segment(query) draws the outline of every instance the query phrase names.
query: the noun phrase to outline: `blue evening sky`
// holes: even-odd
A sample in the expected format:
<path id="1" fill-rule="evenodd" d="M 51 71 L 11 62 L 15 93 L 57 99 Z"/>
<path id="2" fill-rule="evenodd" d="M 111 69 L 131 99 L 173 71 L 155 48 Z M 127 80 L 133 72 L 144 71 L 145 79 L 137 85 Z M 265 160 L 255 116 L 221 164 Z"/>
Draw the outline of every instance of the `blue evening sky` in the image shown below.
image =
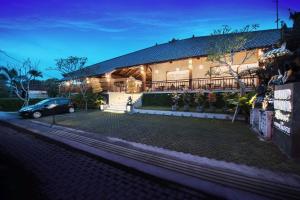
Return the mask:
<path id="1" fill-rule="evenodd" d="M 44 74 L 44 78 L 60 77 L 58 72 L 47 70 L 55 65 L 54 59 L 71 56 L 81 56 L 88 57 L 88 65 L 154 45 L 167 42 L 173 38 L 180 39 L 196 36 L 208 35 L 215 29 L 219 28 L 223 25 L 229 25 L 234 28 L 240 28 L 248 24 L 259 24 L 261 29 L 271 29 L 276 27 L 275 20 L 276 13 L 275 0 L 81 0 L 0 0 L 0 50 L 4 51 L 10 56 L 19 60 L 30 58 L 34 61 L 40 61 L 40 68 Z M 300 11 L 300 0 L 279 0 L 279 11 L 280 19 L 285 21 L 291 27 L 291 23 L 288 17 L 288 9 Z M 16 62 L 0 52 L 0 66 Z"/>

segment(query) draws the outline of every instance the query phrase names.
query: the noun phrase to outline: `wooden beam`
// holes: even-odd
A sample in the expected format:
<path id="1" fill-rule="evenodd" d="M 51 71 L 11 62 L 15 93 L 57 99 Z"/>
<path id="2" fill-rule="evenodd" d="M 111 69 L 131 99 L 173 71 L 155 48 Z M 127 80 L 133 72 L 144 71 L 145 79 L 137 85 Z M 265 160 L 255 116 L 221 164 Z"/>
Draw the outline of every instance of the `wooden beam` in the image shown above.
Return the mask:
<path id="1" fill-rule="evenodd" d="M 136 70 L 138 68 L 129 68 L 127 72 L 126 71 L 125 76 L 129 76 L 131 72 Z"/>
<path id="2" fill-rule="evenodd" d="M 147 77 L 148 65 L 143 66 L 144 68 L 144 70 L 142 74 L 141 72 L 142 77 L 143 91 L 146 91 L 146 88 L 147 84 L 146 86 L 147 81 Z"/>
<path id="3" fill-rule="evenodd" d="M 135 73 L 133 73 L 130 75 L 136 78 L 138 78 L 140 75 L 141 77 L 140 68 L 136 68 L 134 72 Z"/>

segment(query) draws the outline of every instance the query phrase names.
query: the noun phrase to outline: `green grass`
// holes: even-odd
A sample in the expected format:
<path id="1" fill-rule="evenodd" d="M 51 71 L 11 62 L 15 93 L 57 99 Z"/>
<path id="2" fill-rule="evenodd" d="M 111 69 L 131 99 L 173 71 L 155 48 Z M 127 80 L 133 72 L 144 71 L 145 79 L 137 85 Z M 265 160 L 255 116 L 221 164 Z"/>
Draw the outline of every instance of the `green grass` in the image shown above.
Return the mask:
<path id="1" fill-rule="evenodd" d="M 236 122 L 233 124 L 229 121 L 180 117 L 151 115 L 133 114 L 132 115 L 126 114 L 106 113 L 98 111 L 91 111 L 89 112 L 80 112 L 72 114 L 60 115 L 57 116 L 57 123 L 64 126 L 73 127 L 97 133 L 106 136 L 116 137 L 130 141 L 152 145 L 168 149 L 221 160 L 269 169 L 300 174 L 300 166 L 282 154 L 276 146 L 270 142 L 265 142 L 259 141 L 255 134 L 251 131 L 247 124 L 243 122 Z M 52 119 L 51 117 L 44 117 L 39 120 L 50 123 Z"/>

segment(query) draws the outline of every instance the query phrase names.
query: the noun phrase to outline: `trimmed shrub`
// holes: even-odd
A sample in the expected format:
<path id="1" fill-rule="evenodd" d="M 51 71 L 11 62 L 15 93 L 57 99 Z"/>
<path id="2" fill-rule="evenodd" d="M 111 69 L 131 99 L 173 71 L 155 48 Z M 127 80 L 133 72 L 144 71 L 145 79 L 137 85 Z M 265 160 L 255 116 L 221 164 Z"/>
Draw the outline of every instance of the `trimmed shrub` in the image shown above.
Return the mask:
<path id="1" fill-rule="evenodd" d="M 89 91 L 86 95 L 87 95 L 87 105 L 88 109 L 95 109 L 99 108 L 96 102 L 100 95 L 101 96 L 107 101 L 108 100 L 108 96 L 104 94 L 94 93 L 93 93 Z M 71 97 L 72 101 L 75 105 L 76 108 L 81 109 L 85 109 L 85 103 L 81 94 L 76 94 Z"/>
<path id="2" fill-rule="evenodd" d="M 0 111 L 17 111 L 22 108 L 23 103 L 24 102 L 17 98 L 0 98 Z M 29 104 L 31 105 L 43 100 L 44 99 L 30 99 L 30 100 Z"/>
<path id="3" fill-rule="evenodd" d="M 144 94 L 142 98 L 142 105 L 145 106 L 154 106 L 171 107 L 172 103 L 172 94 L 170 93 L 155 93 L 151 94 Z M 233 108 L 234 106 L 229 103 L 228 100 L 231 99 L 237 99 L 238 97 L 238 93 L 224 93 L 218 92 L 220 93 L 215 93 L 216 97 L 216 101 L 210 104 L 218 109 L 229 108 Z M 202 105 L 206 108 L 209 108 L 208 96 L 208 92 L 203 94 L 203 98 L 204 104 Z M 195 93 L 191 93 L 190 96 L 190 106 L 195 107 L 197 106 L 195 102 Z M 180 98 L 178 104 L 181 108 L 184 104 L 182 95 L 181 93 Z"/>
<path id="4" fill-rule="evenodd" d="M 161 94 L 143 94 L 142 99 L 142 105 L 145 106 L 162 106 L 171 107 L 172 103 L 172 101 L 171 94 L 163 93 L 159 93 Z"/>

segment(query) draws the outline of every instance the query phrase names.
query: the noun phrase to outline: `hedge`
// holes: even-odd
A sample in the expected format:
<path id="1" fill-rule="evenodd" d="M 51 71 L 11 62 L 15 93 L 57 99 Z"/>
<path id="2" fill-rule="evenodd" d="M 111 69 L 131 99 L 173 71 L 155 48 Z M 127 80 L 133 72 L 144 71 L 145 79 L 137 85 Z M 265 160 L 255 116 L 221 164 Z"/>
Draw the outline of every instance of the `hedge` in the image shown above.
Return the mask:
<path id="1" fill-rule="evenodd" d="M 142 105 L 145 106 L 154 106 L 171 107 L 172 103 L 171 94 L 169 93 L 158 93 L 152 94 L 148 93 L 150 94 L 144 94 L 142 98 Z M 213 106 L 217 108 L 224 108 L 227 103 L 223 95 L 225 93 L 215 93 L 216 95 L 216 102 L 212 103 Z M 193 93 L 191 93 L 191 101 L 190 106 L 195 107 L 196 105 L 194 100 L 195 98 L 195 94 Z M 205 105 L 203 105 L 207 108 L 209 107 L 209 103 L 207 101 L 208 92 L 204 94 L 205 98 Z M 179 101 L 179 106 L 183 106 L 183 103 L 182 96 Z M 230 98 L 235 98 L 237 97 L 237 93 L 230 95 Z M 232 106 L 227 106 L 230 107 Z"/>
<path id="2" fill-rule="evenodd" d="M 143 94 L 142 99 L 142 105 L 145 106 L 170 106 L 172 102 L 171 95 L 166 93 L 160 93 L 158 94 Z"/>
<path id="3" fill-rule="evenodd" d="M 17 111 L 22 107 L 23 103 L 24 102 L 19 99 L 15 98 L 0 98 L 0 111 Z M 44 99 L 30 99 L 30 100 L 29 104 L 31 105 L 43 100 Z"/>

